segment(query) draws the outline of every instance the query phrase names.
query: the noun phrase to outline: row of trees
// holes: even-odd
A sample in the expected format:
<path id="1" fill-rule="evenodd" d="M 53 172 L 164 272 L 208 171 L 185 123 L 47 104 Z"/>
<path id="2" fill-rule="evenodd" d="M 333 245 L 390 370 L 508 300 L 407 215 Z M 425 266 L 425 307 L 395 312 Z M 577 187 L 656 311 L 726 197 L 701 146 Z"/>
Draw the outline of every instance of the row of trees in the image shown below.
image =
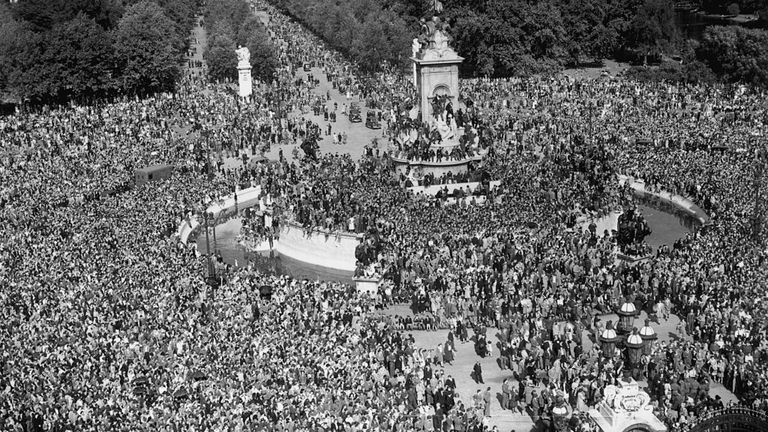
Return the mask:
<path id="1" fill-rule="evenodd" d="M 380 68 L 384 63 L 395 64 L 405 64 L 410 55 L 410 46 L 418 27 L 415 23 L 409 23 L 410 16 L 406 13 L 404 7 L 408 2 L 401 3 L 378 0 L 273 0 L 272 3 L 284 12 L 295 18 L 327 42 L 335 49 L 357 63 L 365 70 L 371 71 Z"/>
<path id="2" fill-rule="evenodd" d="M 767 85 L 765 61 L 766 31 L 735 26 L 709 28 L 700 42 L 685 40 L 676 21 L 675 3 L 667 0 L 442 0 L 444 18 L 450 23 L 454 46 L 465 59 L 461 71 L 463 76 L 506 76 L 553 72 L 566 67 L 597 63 L 606 58 L 640 62 L 662 58 L 662 54 L 682 54 L 685 65 L 669 65 L 657 74 L 658 79 L 704 80 L 721 79 Z M 406 65 L 412 39 L 419 30 L 419 20 L 432 16 L 434 0 L 272 0 L 273 4 L 293 16 L 364 68 L 375 69 L 384 61 Z M 768 7 L 768 0 L 737 0 L 740 10 L 759 13 Z M 703 0 L 693 5 L 709 9 L 725 8 L 735 0 Z M 641 71 L 643 77 L 652 77 L 655 72 Z"/>
<path id="3" fill-rule="evenodd" d="M 205 23 L 208 36 L 208 46 L 204 55 L 208 69 L 208 78 L 214 81 L 237 80 L 237 58 L 235 51 L 240 45 L 249 48 L 253 77 L 268 82 L 273 79 L 278 64 L 275 48 L 270 40 L 266 27 L 254 14 L 245 0 L 219 0 L 208 2 L 205 12 Z"/>
<path id="4" fill-rule="evenodd" d="M 464 75 L 493 76 L 526 75 L 557 70 L 563 67 L 593 63 L 607 57 L 640 58 L 669 48 L 679 40 L 679 33 L 675 24 L 673 3 L 665 0 L 484 0 L 444 0 L 446 17 L 452 25 L 457 48 L 467 59 Z"/>
<path id="5" fill-rule="evenodd" d="M 722 81 L 745 83 L 768 88 L 768 51 L 764 48 L 768 46 L 768 32 L 760 29 L 749 29 L 738 26 L 711 26 L 706 28 L 700 41 L 687 41 L 681 53 L 681 62 L 666 62 L 658 68 L 633 68 L 629 70 L 629 75 L 634 78 L 649 81 L 677 81 L 695 83 Z"/>
<path id="6" fill-rule="evenodd" d="M 172 89 L 181 74 L 189 33 L 194 23 L 194 13 L 198 8 L 197 0 L 27 0 L 13 4 L 0 3 L 0 93 L 4 98 L 33 103 L 59 103 L 71 100 L 87 100 L 97 97 L 125 94 L 145 94 Z"/>
<path id="7" fill-rule="evenodd" d="M 556 70 L 566 65 L 581 64 L 632 50 L 647 52 L 661 49 L 677 40 L 672 2 L 665 0 L 444 0 L 444 16 L 452 27 L 453 44 L 465 59 L 462 72 L 466 76 L 497 76 L 520 75 Z M 273 0 L 273 4 L 296 18 L 364 68 L 374 69 L 384 61 L 394 63 L 407 61 L 411 41 L 416 35 L 419 20 L 432 15 L 434 0 Z"/>

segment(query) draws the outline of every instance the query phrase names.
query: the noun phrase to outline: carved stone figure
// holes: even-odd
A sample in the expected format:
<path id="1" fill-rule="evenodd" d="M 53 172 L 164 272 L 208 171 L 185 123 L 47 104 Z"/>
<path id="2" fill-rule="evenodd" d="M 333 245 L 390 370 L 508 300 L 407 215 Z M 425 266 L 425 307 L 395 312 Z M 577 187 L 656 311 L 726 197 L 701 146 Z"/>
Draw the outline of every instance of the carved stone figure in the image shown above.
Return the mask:
<path id="1" fill-rule="evenodd" d="M 238 65 L 250 65 L 250 53 L 247 47 L 244 47 L 240 46 L 235 52 L 237 55 L 238 61 Z"/>
<path id="2" fill-rule="evenodd" d="M 412 56 L 415 57 L 416 55 L 420 50 L 422 45 L 420 43 L 418 38 L 414 38 L 413 40 L 412 47 Z"/>

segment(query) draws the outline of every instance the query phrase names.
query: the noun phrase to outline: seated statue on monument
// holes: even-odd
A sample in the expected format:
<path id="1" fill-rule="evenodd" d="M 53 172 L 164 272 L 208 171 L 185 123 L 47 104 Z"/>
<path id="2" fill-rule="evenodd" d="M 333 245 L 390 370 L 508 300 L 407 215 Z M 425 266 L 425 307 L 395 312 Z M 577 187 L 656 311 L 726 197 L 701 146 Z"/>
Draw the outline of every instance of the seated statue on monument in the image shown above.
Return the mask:
<path id="1" fill-rule="evenodd" d="M 432 98 L 432 116 L 429 121 L 430 130 L 437 130 L 443 143 L 454 138 L 456 134 L 456 130 L 449 123 L 449 116 L 451 116 L 450 101 L 450 97 L 446 95 L 437 95 Z"/>

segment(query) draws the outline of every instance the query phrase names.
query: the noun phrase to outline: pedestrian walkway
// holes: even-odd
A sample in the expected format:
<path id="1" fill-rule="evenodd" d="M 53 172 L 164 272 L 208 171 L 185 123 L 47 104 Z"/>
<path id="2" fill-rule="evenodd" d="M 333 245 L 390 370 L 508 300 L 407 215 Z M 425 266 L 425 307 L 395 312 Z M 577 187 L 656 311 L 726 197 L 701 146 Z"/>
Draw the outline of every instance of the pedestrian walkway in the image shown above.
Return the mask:
<path id="1" fill-rule="evenodd" d="M 332 112 L 335 105 L 337 117 L 335 122 L 326 121 L 322 115 L 315 115 L 309 106 L 303 113 L 301 107 L 296 107 L 287 115 L 291 119 L 303 118 L 318 124 L 323 133 L 319 142 L 319 150 L 321 154 L 329 153 L 348 154 L 355 160 L 359 160 L 365 152 L 365 146 L 371 146 L 374 139 L 378 140 L 381 149 L 387 141 L 383 129 L 370 129 L 366 127 L 364 122 L 350 122 L 348 116 L 342 113 L 345 107 L 349 107 L 351 103 L 358 103 L 361 109 L 361 117 L 365 120 L 367 111 L 364 102 L 356 96 L 348 99 L 346 95 L 333 88 L 333 84 L 329 82 L 321 67 L 312 67 L 310 71 L 306 71 L 302 68 L 296 71 L 296 75 L 293 79 L 307 80 L 310 75 L 318 81 L 318 85 L 313 89 L 312 94 L 331 97 L 325 104 Z M 278 160 L 281 149 L 284 157 L 290 161 L 295 159 L 294 154 L 300 158 L 304 156 L 299 144 L 273 145 L 264 156 L 272 160 Z M 224 169 L 237 168 L 244 166 L 242 156 L 224 157 Z M 267 28 L 268 34 L 272 35 L 269 16 L 265 11 L 256 10 L 255 14 Z M 329 124 L 333 135 L 346 134 L 346 143 L 335 143 L 333 137 L 325 134 Z M 251 157 L 250 152 L 246 155 Z"/>
<path id="2" fill-rule="evenodd" d="M 349 99 L 334 88 L 320 67 L 313 67 L 309 73 L 303 70 L 297 71 L 297 79 L 306 79 L 310 74 L 319 81 L 319 85 L 313 90 L 314 95 L 330 95 L 330 99 L 325 103 L 331 112 L 336 105 L 336 122 L 325 121 L 323 115 L 315 116 L 311 110 L 307 113 L 302 113 L 300 109 L 295 110 L 288 115 L 292 118 L 304 118 L 318 124 L 324 133 L 330 123 L 333 135 L 346 133 L 347 137 L 346 143 L 335 144 L 332 136 L 322 135 L 322 139 L 319 143 L 319 149 L 321 153 L 348 153 L 355 160 L 360 159 L 364 153 L 366 146 L 370 146 L 375 138 L 381 147 L 386 143 L 386 139 L 383 135 L 383 129 L 368 129 L 363 122 L 351 122 L 348 116 L 342 113 L 344 107 L 349 107 L 351 103 L 358 103 L 361 109 L 361 115 L 364 120 L 367 112 L 364 106 L 364 102 L 355 97 Z M 271 159 L 277 159 L 280 148 L 287 158 L 293 151 L 294 145 L 284 145 L 282 146 L 274 146 L 264 155 Z M 299 149 L 299 157 L 303 157 L 303 152 Z"/>
<path id="3" fill-rule="evenodd" d="M 194 27 L 190 34 L 189 39 L 190 42 L 186 66 L 187 73 L 195 77 L 205 77 L 206 69 L 203 55 L 207 45 L 207 33 L 205 29 L 202 25 L 204 17 L 200 15 L 195 18 L 196 22 Z"/>
<path id="4" fill-rule="evenodd" d="M 445 375 L 455 378 L 457 391 L 465 406 L 473 406 L 472 397 L 478 389 L 482 391 L 489 387 L 494 398 L 489 425 L 498 427 L 500 431 L 527 432 L 533 430 L 534 423 L 528 413 L 521 413 L 508 410 L 501 410 L 500 403 L 501 388 L 504 379 L 510 378 L 510 388 L 515 392 L 519 387 L 511 371 L 501 369 L 497 363 L 498 349 L 495 345 L 493 355 L 481 358 L 474 352 L 474 345 L 471 341 L 463 344 L 456 338 L 456 351 L 454 364 L 444 366 Z M 438 344 L 443 344 L 447 341 L 448 329 L 441 330 L 407 330 L 403 333 L 413 335 L 418 348 L 435 349 Z M 671 341 L 680 337 L 675 330 L 680 319 L 673 313 L 668 320 L 651 324 L 659 336 L 658 343 Z M 735 403 L 739 400 L 727 389 L 722 384 L 710 382 L 710 396 L 720 396 L 725 404 Z M 413 316 L 412 312 L 407 306 L 399 305 L 388 308 L 383 312 L 388 315 Z M 477 383 L 470 375 L 477 360 L 481 363 L 484 384 Z M 591 338 L 591 332 L 584 330 L 582 337 L 584 352 L 589 351 L 594 343 Z M 496 336 L 500 329 L 488 328 L 488 340 L 498 341 Z M 612 321 L 617 323 L 618 317 L 614 314 L 600 316 L 603 322 Z M 643 323 L 647 315 L 643 312 L 636 320 L 636 324 Z M 639 381 L 640 388 L 648 385 L 643 381 Z M 469 332 L 470 339 L 475 335 L 470 327 Z"/>

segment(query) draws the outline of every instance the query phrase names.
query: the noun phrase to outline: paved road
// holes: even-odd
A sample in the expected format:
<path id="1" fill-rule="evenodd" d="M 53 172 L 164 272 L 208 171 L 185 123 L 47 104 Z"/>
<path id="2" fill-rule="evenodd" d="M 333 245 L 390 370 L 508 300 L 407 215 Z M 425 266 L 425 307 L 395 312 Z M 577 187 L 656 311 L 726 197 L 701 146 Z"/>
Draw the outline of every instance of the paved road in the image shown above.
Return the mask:
<path id="1" fill-rule="evenodd" d="M 337 108 L 337 122 L 331 122 L 325 121 L 322 115 L 316 117 L 311 110 L 304 115 L 298 108 L 289 114 L 289 118 L 303 118 L 308 119 L 319 125 L 323 133 L 319 145 L 321 153 L 331 153 L 348 154 L 357 161 L 364 153 L 365 146 L 371 144 L 374 138 L 378 138 L 380 145 L 387 143 L 382 130 L 375 130 L 366 128 L 364 122 L 353 123 L 341 112 L 343 106 L 348 106 L 353 102 L 360 103 L 362 118 L 365 119 L 367 110 L 358 98 L 347 99 L 345 95 L 334 89 L 331 83 L 327 79 L 321 68 L 316 67 L 307 72 L 302 69 L 297 71 L 296 78 L 306 79 L 309 74 L 313 75 L 320 83 L 312 92 L 318 95 L 331 95 L 326 104 L 332 111 L 335 102 Z M 277 160 L 281 149 L 285 158 L 293 160 L 293 151 L 298 145 L 290 145 L 272 146 L 265 156 L 270 159 Z M 347 133 L 347 144 L 335 144 L 331 136 L 326 136 L 325 132 L 330 122 L 333 134 Z M 242 158 L 238 157 L 224 158 L 225 168 L 242 167 Z M 255 15 L 269 28 L 270 23 L 268 14 L 263 11 L 256 11 Z M 303 157 L 303 152 L 298 148 L 298 156 Z M 249 151 L 246 156 L 251 156 Z"/>
<path id="2" fill-rule="evenodd" d="M 204 74 L 205 68 L 205 63 L 203 57 L 204 50 L 207 46 L 207 33 L 204 27 L 198 25 L 203 18 L 203 16 L 196 16 L 196 24 L 190 36 L 190 51 L 194 51 L 194 55 L 191 57 L 186 57 L 187 60 L 198 61 L 204 66 L 200 68 L 196 67 L 190 68 L 188 62 L 186 64 L 188 73 L 192 73 L 197 75 Z"/>

